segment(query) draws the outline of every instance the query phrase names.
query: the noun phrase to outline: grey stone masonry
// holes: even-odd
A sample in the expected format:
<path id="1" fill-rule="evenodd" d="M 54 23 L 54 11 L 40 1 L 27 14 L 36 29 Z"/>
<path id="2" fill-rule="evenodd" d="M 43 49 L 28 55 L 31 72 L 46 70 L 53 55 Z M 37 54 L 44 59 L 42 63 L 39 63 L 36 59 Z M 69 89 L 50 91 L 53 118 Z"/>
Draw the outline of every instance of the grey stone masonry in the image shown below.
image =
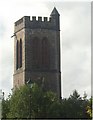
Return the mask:
<path id="1" fill-rule="evenodd" d="M 14 32 L 15 36 L 14 41 L 14 66 L 13 85 L 14 89 L 15 89 L 27 83 L 28 80 L 31 80 L 32 83 L 35 82 L 39 81 L 41 78 L 41 82 L 43 79 L 44 85 L 46 90 L 50 90 L 54 92 L 59 96 L 57 97 L 61 97 L 61 80 L 60 61 L 60 16 L 55 7 L 51 13 L 49 18 L 45 17 L 43 18 L 39 16 L 37 20 L 35 15 L 30 19 L 30 16 L 25 16 L 15 22 L 14 27 Z"/>
<path id="2" fill-rule="evenodd" d="M 19 20 L 15 22 L 15 32 L 17 32 L 22 29 L 25 28 L 34 29 L 38 28 L 41 29 L 39 28 L 43 29 L 56 30 L 60 30 L 59 20 L 59 16 L 60 16 L 55 7 L 51 14 L 49 18 L 49 20 L 47 17 L 41 18 L 43 17 L 38 17 L 38 20 L 36 20 L 36 16 L 32 16 L 32 20 L 30 20 L 30 16 L 25 16 L 20 19 Z"/>

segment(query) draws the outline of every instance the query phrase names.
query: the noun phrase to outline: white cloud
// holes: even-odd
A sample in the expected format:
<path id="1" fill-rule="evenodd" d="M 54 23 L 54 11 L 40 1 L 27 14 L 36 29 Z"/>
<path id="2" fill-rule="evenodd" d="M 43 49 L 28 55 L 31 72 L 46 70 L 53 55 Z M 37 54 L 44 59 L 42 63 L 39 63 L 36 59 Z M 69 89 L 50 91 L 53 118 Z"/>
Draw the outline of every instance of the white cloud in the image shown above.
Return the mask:
<path id="1" fill-rule="evenodd" d="M 63 51 L 63 81 L 64 85 L 63 87 L 64 91 L 64 95 L 67 96 L 70 94 L 73 89 L 77 89 L 83 95 L 82 90 L 88 92 L 88 95 L 91 96 L 91 21 L 91 12 L 90 3 L 86 3 L 82 4 L 81 3 L 77 5 L 74 2 L 75 6 L 69 10 L 71 11 L 69 13 L 68 11 L 68 6 L 66 12 L 65 10 L 66 16 L 63 12 L 63 29 Z M 84 89 L 87 85 L 89 89 Z M 67 24 L 64 24 L 65 22 L 65 20 Z M 72 6 L 69 6 L 69 7 L 73 6 L 70 4 Z M 69 83 L 71 84 L 66 84 Z"/>

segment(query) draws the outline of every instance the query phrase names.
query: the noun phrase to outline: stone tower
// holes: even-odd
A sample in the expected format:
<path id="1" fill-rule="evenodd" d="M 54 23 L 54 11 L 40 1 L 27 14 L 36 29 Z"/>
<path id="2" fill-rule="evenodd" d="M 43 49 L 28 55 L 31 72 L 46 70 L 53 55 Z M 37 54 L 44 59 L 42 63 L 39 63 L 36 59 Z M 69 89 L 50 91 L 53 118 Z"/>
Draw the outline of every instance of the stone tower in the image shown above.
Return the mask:
<path id="1" fill-rule="evenodd" d="M 58 97 L 61 97 L 61 81 L 60 62 L 60 17 L 59 19 L 60 16 L 55 7 L 50 15 L 49 19 L 46 17 L 45 16 L 42 21 L 42 18 L 43 17 L 38 17 L 38 21 L 35 16 L 32 16 L 32 17 L 31 21 L 29 16 L 25 16 L 15 22 L 14 31 L 15 38 L 14 43 L 14 66 L 13 85 L 14 89 L 17 87 L 19 87 L 24 84 L 29 80 L 31 80 L 31 82 L 38 82 L 41 78 L 44 84 L 44 88 L 47 90 L 51 90 L 56 93 L 57 93 Z"/>

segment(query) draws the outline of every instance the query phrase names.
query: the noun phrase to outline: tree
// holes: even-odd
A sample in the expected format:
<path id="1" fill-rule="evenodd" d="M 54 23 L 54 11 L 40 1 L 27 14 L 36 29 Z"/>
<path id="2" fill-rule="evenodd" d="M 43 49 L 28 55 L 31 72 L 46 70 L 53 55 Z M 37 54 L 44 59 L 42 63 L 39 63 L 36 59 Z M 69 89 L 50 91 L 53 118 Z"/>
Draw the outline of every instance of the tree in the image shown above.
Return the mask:
<path id="1" fill-rule="evenodd" d="M 49 108 L 57 99 L 56 95 L 52 92 L 51 91 L 47 92 L 44 92 L 41 87 L 34 83 L 32 87 L 31 88 L 27 85 L 25 85 L 23 86 L 18 89 L 16 89 L 8 100 L 8 109 L 9 107 L 8 112 L 7 114 L 6 112 L 4 116 L 3 114 L 3 118 L 19 118 L 17 119 L 24 118 L 47 118 L 49 114 L 48 110 L 50 110 Z M 5 103 L 3 106 L 6 105 Z"/>
<path id="2" fill-rule="evenodd" d="M 9 100 L 10 102 L 9 106 L 10 108 L 9 112 L 7 116 L 7 118 L 23 118 L 27 117 L 28 119 L 29 115 L 29 106 L 30 96 L 29 98 L 30 91 L 29 86 L 28 88 L 25 84 L 25 86 L 20 87 L 20 89 L 16 89 L 13 94 Z"/>
<path id="3" fill-rule="evenodd" d="M 88 100 L 85 94 L 82 99 L 79 94 L 75 89 L 73 93 L 73 94 L 68 97 L 70 98 L 58 99 L 56 95 L 56 94 L 50 91 L 44 91 L 42 87 L 39 85 L 35 83 L 34 82 L 32 86 L 26 85 L 23 86 L 18 89 L 15 90 L 12 95 L 9 96 L 8 99 L 7 99 L 2 102 L 3 108 L 3 118 L 14 118 L 19 119 L 23 118 L 27 119 L 34 118 L 62 118 L 66 119 L 71 118 L 72 119 L 78 118 L 82 118 L 86 119 L 87 118 L 91 118 L 91 100 Z"/>
<path id="4" fill-rule="evenodd" d="M 74 90 L 72 95 L 70 95 L 68 99 L 64 98 L 63 100 L 62 98 L 61 105 L 62 109 L 60 110 L 62 111 L 61 114 L 63 118 L 69 118 L 74 119 L 77 118 L 75 119 L 80 118 L 86 119 L 91 117 L 87 114 L 87 112 L 86 108 L 88 104 L 89 104 L 87 99 L 82 99 L 82 97 L 80 97 L 80 96 L 76 90 Z"/>
<path id="5" fill-rule="evenodd" d="M 4 100 L 3 98 L 2 103 L 2 114 L 3 118 L 6 118 L 9 111 L 9 103 L 8 99 Z"/>
<path id="6" fill-rule="evenodd" d="M 74 90 L 72 96 L 71 94 L 69 98 L 73 100 L 81 100 L 81 98 L 77 91 L 78 90 Z"/>
<path id="7" fill-rule="evenodd" d="M 91 119 L 92 117 L 92 101 L 93 101 L 92 97 L 91 97 L 88 102 L 89 102 L 89 103 L 86 108 L 87 112 L 87 113 L 90 117 Z"/>
<path id="8" fill-rule="evenodd" d="M 10 106 L 10 100 L 11 94 L 9 94 L 7 99 L 5 100 L 3 97 L 2 102 L 2 114 L 3 118 L 7 118 L 7 115 L 10 109 L 9 106 L 10 108 L 9 104 Z"/>

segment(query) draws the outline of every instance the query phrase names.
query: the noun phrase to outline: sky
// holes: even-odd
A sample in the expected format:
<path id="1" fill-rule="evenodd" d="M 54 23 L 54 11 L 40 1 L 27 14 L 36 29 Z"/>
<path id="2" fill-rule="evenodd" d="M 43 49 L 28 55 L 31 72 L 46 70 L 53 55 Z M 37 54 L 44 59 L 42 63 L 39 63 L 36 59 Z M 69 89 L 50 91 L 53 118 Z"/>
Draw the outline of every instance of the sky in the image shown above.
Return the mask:
<path id="1" fill-rule="evenodd" d="M 11 90 L 13 86 L 13 76 L 14 70 L 13 72 L 14 62 L 14 54 L 13 56 L 14 50 L 14 38 L 11 38 L 14 32 L 14 22 L 15 22 L 19 19 L 24 16 L 36 16 L 49 17 L 54 7 L 56 7 L 60 15 L 60 31 L 61 61 L 61 80 L 62 96 L 65 97 L 69 97 L 70 94 L 72 94 L 73 90 L 77 90 L 82 97 L 85 91 L 88 95 L 89 98 L 91 95 L 91 2 L 82 0 L 81 2 L 79 1 L 69 1 L 69 0 L 65 2 L 61 0 L 49 1 L 51 0 L 32 0 L 34 1 L 26 0 L 1 0 L 0 3 L 0 49 L 1 53 L 0 64 L 0 89 L 4 90 L 6 97 L 10 91 L 11 93 Z"/>

